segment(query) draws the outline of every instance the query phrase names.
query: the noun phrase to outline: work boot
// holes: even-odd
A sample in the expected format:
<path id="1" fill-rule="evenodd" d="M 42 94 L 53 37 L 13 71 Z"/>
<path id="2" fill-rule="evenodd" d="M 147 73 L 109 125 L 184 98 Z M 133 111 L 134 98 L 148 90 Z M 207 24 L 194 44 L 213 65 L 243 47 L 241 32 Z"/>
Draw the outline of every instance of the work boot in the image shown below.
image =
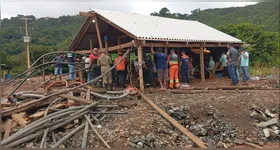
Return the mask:
<path id="1" fill-rule="evenodd" d="M 107 92 L 108 90 L 108 84 L 104 84 L 104 87 Z"/>
<path id="2" fill-rule="evenodd" d="M 113 84 L 111 83 L 108 84 L 108 89 L 109 91 L 113 91 Z"/>

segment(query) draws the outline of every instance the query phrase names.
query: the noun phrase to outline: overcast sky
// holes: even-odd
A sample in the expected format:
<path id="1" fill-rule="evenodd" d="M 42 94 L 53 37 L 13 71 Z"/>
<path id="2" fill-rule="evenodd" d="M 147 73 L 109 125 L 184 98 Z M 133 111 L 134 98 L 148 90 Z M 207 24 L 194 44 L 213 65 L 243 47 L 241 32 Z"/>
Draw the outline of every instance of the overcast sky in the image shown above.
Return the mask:
<path id="1" fill-rule="evenodd" d="M 170 2 L 166 1 L 162 2 L 148 2 L 144 0 L 140 2 L 136 0 L 121 0 L 123 1 L 117 0 L 104 0 L 101 2 L 95 1 L 97 2 L 88 2 L 85 0 L 82 2 L 67 2 L 64 0 L 59 0 L 51 2 L 46 2 L 41 0 L 25 2 L 21 2 L 24 0 L 19 0 L 16 2 L 7 1 L 5 2 L 1 2 L 1 18 L 8 18 L 13 17 L 18 15 L 16 14 L 29 15 L 33 15 L 38 18 L 39 17 L 58 17 L 64 15 L 75 15 L 82 11 L 83 12 L 89 11 L 89 8 L 103 9 L 108 10 L 112 10 L 126 12 L 137 13 L 141 14 L 148 15 L 153 12 L 158 12 L 161 8 L 166 7 L 172 12 L 186 13 L 190 14 L 191 10 L 199 8 L 203 10 L 204 9 L 212 8 L 235 7 L 255 4 L 258 2 L 196 2 L 184 2 L 176 0 L 180 2 Z"/>

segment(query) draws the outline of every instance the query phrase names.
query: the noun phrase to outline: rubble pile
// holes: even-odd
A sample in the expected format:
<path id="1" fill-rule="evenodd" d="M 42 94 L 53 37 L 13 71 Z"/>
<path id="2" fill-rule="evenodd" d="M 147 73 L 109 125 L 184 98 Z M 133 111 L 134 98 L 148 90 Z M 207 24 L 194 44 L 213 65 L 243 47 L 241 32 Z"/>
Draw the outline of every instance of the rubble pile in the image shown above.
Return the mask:
<path id="1" fill-rule="evenodd" d="M 279 114 L 277 114 L 277 110 L 278 109 L 274 108 L 270 110 L 266 108 L 258 106 L 257 106 L 253 104 L 250 108 L 251 112 L 250 117 L 254 119 L 253 121 L 254 121 L 255 126 L 259 128 L 260 132 L 259 131 L 259 135 L 261 135 L 263 140 L 266 141 L 275 141 L 280 140 L 280 129 Z"/>

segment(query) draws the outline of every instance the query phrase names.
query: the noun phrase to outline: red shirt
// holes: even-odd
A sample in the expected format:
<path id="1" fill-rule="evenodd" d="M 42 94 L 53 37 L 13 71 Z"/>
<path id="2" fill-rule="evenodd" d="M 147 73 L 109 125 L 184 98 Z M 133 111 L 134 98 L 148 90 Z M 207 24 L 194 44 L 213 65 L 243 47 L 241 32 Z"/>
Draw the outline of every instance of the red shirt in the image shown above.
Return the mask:
<path id="1" fill-rule="evenodd" d="M 92 55 L 91 53 L 90 58 L 91 63 L 97 63 L 98 58 L 102 55 L 98 54 L 96 57 L 93 53 Z"/>

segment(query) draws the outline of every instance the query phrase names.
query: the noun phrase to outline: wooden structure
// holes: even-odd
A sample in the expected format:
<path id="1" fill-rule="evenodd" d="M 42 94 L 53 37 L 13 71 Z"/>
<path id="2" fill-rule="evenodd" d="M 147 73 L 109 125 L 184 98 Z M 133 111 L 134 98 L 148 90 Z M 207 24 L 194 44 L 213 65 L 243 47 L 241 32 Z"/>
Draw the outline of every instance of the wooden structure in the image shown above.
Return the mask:
<path id="1" fill-rule="evenodd" d="M 68 48 L 68 51 L 73 51 L 81 53 L 91 53 L 92 48 L 96 47 L 102 49 L 105 47 L 109 53 L 116 52 L 117 50 L 132 47 L 137 47 L 137 51 L 139 63 L 139 68 L 140 90 L 144 91 L 144 86 L 142 64 L 143 56 L 145 49 L 146 51 L 153 47 L 159 47 L 164 48 L 167 54 L 168 48 L 174 48 L 177 50 L 177 54 L 180 54 L 179 48 L 200 48 L 200 58 L 201 82 L 205 82 L 204 71 L 204 55 L 203 50 L 204 48 L 219 47 L 226 47 L 227 43 L 231 42 L 235 45 L 243 45 L 242 41 L 228 35 L 210 27 L 196 21 L 191 21 L 170 19 L 152 16 L 147 16 L 135 14 L 127 14 L 119 12 L 96 10 L 88 12 L 80 12 L 80 15 L 87 17 Z M 189 26 L 185 33 L 180 33 L 183 31 L 184 25 Z M 193 32 L 198 33 L 197 37 L 187 37 L 193 34 Z M 172 22 L 176 25 L 183 25 L 180 27 L 172 27 Z M 171 23 L 171 26 L 166 26 L 167 23 Z M 150 22 L 156 22 L 153 24 Z M 157 24 L 162 22 L 162 24 Z M 177 31 L 179 29 L 182 31 Z"/>

